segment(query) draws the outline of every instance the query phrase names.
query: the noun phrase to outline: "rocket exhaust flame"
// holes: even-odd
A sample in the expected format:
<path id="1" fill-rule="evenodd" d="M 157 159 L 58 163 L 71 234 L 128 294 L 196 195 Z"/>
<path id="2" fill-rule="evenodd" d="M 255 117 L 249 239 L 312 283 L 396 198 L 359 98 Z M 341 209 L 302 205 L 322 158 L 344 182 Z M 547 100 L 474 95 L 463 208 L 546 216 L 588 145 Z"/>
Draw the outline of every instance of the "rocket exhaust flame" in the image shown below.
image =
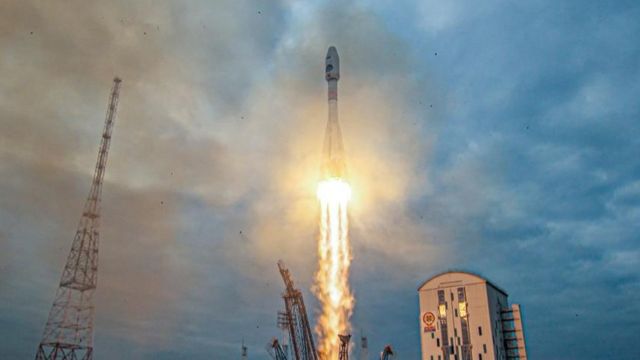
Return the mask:
<path id="1" fill-rule="evenodd" d="M 351 255 L 348 233 L 348 205 L 351 195 L 350 185 L 342 179 L 333 178 L 319 182 L 317 194 L 320 204 L 321 213 L 320 218 L 320 237 L 318 245 L 319 267 L 316 277 L 317 284 L 316 293 L 322 305 L 322 310 L 317 327 L 320 338 L 319 346 L 323 359 L 330 360 L 337 359 L 339 354 L 339 339 L 338 335 L 348 333 L 350 329 L 349 319 L 353 308 L 354 300 L 350 290 L 348 280 Z"/>
<path id="2" fill-rule="evenodd" d="M 315 293 L 321 303 L 322 309 L 316 328 L 319 338 L 319 348 L 322 360 L 338 360 L 340 346 L 339 334 L 350 333 L 350 318 L 355 300 L 349 286 L 349 268 L 352 257 L 348 233 L 348 206 L 351 196 L 351 188 L 346 179 L 346 168 L 341 134 L 337 114 L 337 82 L 339 78 L 339 60 L 336 48 L 330 47 L 327 54 L 325 77 L 328 83 L 329 117 L 324 142 L 322 169 L 322 177 L 317 189 L 317 195 L 320 205 L 320 237 L 318 243 L 319 266 L 316 275 Z"/>

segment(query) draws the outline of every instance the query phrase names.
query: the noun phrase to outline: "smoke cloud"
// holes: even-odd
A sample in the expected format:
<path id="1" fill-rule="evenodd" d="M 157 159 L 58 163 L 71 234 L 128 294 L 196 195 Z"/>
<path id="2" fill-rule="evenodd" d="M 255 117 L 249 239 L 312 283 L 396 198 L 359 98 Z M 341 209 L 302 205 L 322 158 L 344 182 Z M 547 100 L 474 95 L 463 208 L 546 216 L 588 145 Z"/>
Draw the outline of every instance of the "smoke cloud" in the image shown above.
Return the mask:
<path id="1" fill-rule="evenodd" d="M 508 290 L 513 301 L 522 302 L 531 357 L 597 359 L 611 355 L 600 343 L 620 342 L 620 358 L 638 358 L 629 335 L 585 330 L 626 324 L 629 334 L 640 332 L 638 298 L 638 165 L 638 46 L 630 42 L 638 32 L 638 5 L 565 1 L 531 4 L 450 2 L 296 2 L 222 1 L 50 2 L 13 0 L 0 2 L 0 352 L 5 358 L 28 358 L 35 352 L 89 185 L 112 78 L 117 75 L 124 79 L 104 187 L 95 347 L 102 358 L 231 358 L 238 355 L 242 338 L 249 345 L 251 358 L 265 358 L 264 344 L 279 333 L 274 323 L 282 289 L 275 262 L 284 259 L 311 310 L 317 306 L 310 290 L 315 269 L 318 212 L 315 194 L 327 110 L 323 63 L 327 47 L 334 44 L 340 52 L 339 112 L 353 193 L 350 223 L 354 257 L 351 282 L 356 296 L 353 330 L 367 334 L 372 352 L 391 342 L 402 357 L 418 357 L 417 286 L 430 275 L 453 266 L 478 271 Z M 602 313 L 611 303 L 622 304 L 618 310 Z"/>

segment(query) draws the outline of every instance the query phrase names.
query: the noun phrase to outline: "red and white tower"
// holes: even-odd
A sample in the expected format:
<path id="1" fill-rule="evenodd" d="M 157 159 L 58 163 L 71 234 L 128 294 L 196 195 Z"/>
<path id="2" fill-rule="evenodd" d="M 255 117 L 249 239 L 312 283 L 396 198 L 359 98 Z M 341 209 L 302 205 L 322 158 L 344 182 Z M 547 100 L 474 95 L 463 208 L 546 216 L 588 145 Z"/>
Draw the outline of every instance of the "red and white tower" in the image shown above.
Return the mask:
<path id="1" fill-rule="evenodd" d="M 110 142 L 118 103 L 121 80 L 117 76 L 114 80 L 107 111 L 104 129 L 101 140 L 97 162 L 91 186 L 73 242 L 70 252 L 63 270 L 59 286 L 36 355 L 36 360 L 77 359 L 88 360 L 92 359 L 93 351 L 93 328 L 94 310 L 93 297 L 97 284 L 100 209 L 102 187 Z"/>

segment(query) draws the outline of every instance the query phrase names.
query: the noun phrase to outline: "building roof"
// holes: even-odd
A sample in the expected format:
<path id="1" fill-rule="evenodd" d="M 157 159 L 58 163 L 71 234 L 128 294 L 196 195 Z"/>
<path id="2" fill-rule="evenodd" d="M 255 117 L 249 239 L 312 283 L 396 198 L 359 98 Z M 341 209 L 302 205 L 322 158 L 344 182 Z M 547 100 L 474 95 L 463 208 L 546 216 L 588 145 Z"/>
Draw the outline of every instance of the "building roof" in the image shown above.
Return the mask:
<path id="1" fill-rule="evenodd" d="M 506 296 L 508 296 L 507 292 L 489 280 L 478 274 L 473 272 L 462 270 L 450 270 L 443 272 L 439 273 L 430 277 L 425 281 L 417 288 L 419 292 L 426 284 L 435 279 L 444 275 L 458 273 L 469 275 L 475 277 L 484 282 L 488 284 L 498 291 L 502 293 Z"/>

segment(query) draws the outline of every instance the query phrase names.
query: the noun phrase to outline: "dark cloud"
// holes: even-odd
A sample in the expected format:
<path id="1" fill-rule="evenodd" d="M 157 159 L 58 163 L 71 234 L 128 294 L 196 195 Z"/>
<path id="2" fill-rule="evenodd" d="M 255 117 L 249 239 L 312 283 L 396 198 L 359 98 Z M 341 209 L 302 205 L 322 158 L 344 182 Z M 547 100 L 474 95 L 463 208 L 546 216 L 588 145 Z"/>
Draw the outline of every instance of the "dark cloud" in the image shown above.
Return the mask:
<path id="1" fill-rule="evenodd" d="M 430 41 L 453 44 L 455 66 L 440 65 L 460 106 L 450 112 L 454 120 L 442 130 L 435 169 L 435 192 L 419 202 L 428 210 L 434 204 L 444 209 L 429 210 L 437 222 L 455 229 L 457 249 L 461 250 L 459 264 L 481 272 L 508 289 L 513 299 L 524 304 L 531 357 L 596 359 L 611 356 L 611 350 L 600 346 L 603 341 L 616 343 L 621 336 L 630 341 L 625 331 L 593 331 L 601 326 L 611 329 L 623 321 L 634 333 L 639 326 L 640 310 L 632 299 L 637 299 L 639 279 L 632 269 L 637 263 L 637 208 L 620 209 L 615 195 L 635 186 L 639 174 L 633 155 L 640 147 L 635 137 L 639 109 L 636 101 L 638 69 L 630 64 L 638 60 L 638 48 L 631 39 L 638 26 L 629 22 L 638 11 L 637 6 L 573 2 L 526 6 L 495 2 L 491 8 L 510 15 L 479 16 L 461 6 L 448 23 L 436 29 L 426 26 Z M 630 359 L 639 356 L 634 347 L 620 344 L 614 351 L 617 357 Z M 604 312 L 600 310 L 622 302 L 618 311 Z"/>

